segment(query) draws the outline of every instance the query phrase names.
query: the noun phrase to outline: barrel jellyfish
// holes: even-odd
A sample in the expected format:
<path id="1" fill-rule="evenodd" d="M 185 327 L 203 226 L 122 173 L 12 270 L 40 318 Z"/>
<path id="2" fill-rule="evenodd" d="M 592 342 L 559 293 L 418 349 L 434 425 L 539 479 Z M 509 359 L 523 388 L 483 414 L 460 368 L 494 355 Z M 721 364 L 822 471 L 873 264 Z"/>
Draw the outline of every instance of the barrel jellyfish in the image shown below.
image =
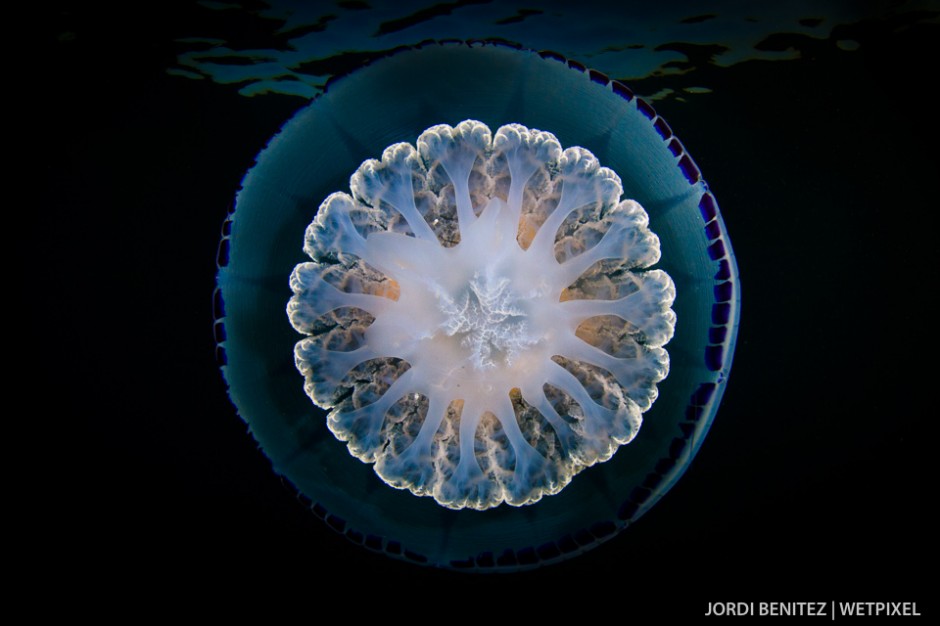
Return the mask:
<path id="1" fill-rule="evenodd" d="M 475 570 L 521 569 L 561 560 L 592 548 L 627 527 L 658 501 L 688 467 L 714 419 L 730 370 L 741 304 L 736 264 L 717 203 L 691 157 L 663 119 L 624 85 L 551 52 L 531 52 L 491 43 L 431 42 L 392 55 L 339 79 L 283 127 L 246 175 L 224 232 L 219 277 L 219 346 L 231 398 L 277 472 L 288 479 L 332 528 L 367 548 L 418 563 Z"/>

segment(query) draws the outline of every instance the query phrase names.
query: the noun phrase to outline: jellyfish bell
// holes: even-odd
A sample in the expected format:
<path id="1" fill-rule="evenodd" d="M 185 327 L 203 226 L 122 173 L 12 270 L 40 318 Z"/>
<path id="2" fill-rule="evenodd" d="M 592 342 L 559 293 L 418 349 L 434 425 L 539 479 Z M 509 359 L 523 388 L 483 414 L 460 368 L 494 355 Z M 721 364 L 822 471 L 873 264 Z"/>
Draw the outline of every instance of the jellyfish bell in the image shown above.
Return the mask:
<path id="1" fill-rule="evenodd" d="M 604 541 L 646 512 L 685 471 L 713 421 L 730 369 L 739 312 L 739 287 L 733 253 L 715 201 L 693 161 L 663 119 L 621 84 L 558 57 L 488 44 L 431 44 L 393 54 L 339 80 L 282 128 L 245 177 L 226 237 L 227 261 L 219 271 L 219 288 L 224 304 L 224 373 L 232 400 L 277 472 L 289 479 L 333 528 L 371 549 L 434 566 L 476 569 L 524 568 L 563 559 Z M 606 195 L 566 223 L 559 206 L 566 154 L 592 160 L 592 173 L 617 184 Z M 447 359 L 423 361 L 407 345 L 422 324 L 468 340 L 436 344 L 438 351 L 464 349 L 480 370 L 444 371 Z M 612 318 L 648 359 L 641 377 L 617 371 L 619 354 L 605 342 Z M 516 163 L 498 151 L 537 129 L 544 132 L 542 151 Z M 617 431 L 591 440 L 563 434 L 601 423 L 584 414 L 621 411 Z M 497 337 L 457 311 L 494 302 L 505 332 Z M 579 379 L 557 345 L 542 348 L 547 330 L 561 326 L 589 341 L 566 340 L 572 362 L 587 361 Z M 651 303 L 649 330 L 629 312 L 602 309 L 635 292 Z M 552 261 L 568 271 L 552 273 L 544 300 L 518 301 L 520 285 L 533 289 Z M 404 309 L 404 298 L 425 297 L 453 274 L 461 285 L 424 307 Z M 513 243 L 500 273 L 472 259 L 499 256 L 492 247 L 499 236 Z M 495 368 L 505 375 L 494 401 L 485 398 L 479 371 Z M 452 172 L 460 168 L 478 184 L 489 163 L 491 197 L 483 199 Z M 631 392 L 602 400 L 586 371 Z M 329 419 L 309 401 L 294 367 L 294 344 L 310 397 L 333 409 Z M 512 185 L 529 172 L 508 171 L 522 163 L 533 164 L 538 185 Z M 293 271 L 292 323 L 311 337 L 303 339 L 283 315 Z M 467 397 L 436 393 L 436 388 L 471 384 Z M 490 461 L 485 481 L 470 462 L 481 452 Z M 426 459 L 436 436 L 436 464 L 422 466 L 407 454 Z M 612 266 L 590 256 L 618 246 Z M 594 272 L 596 281 L 576 286 L 580 271 Z M 512 371 L 536 371 L 542 375 L 510 381 Z M 517 225 L 508 236 L 488 222 Z M 307 255 L 295 244 L 307 230 Z M 521 414 L 541 427 L 539 440 Z M 657 236 L 661 258 L 647 249 Z M 401 177 L 402 185 L 388 185 L 390 174 Z M 439 444 L 445 430 L 453 441 Z"/>

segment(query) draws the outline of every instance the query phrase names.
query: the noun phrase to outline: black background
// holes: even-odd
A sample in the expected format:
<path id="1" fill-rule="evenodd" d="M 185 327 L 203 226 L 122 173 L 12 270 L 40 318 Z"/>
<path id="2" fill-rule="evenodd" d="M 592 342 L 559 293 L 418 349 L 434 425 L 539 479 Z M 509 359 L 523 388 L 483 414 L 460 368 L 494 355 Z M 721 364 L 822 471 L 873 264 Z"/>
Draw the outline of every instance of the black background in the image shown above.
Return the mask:
<path id="1" fill-rule="evenodd" d="M 178 51 L 172 39 L 190 33 L 196 9 L 125 17 L 118 28 L 110 11 L 51 6 L 43 24 L 42 99 L 56 111 L 37 122 L 42 182 L 23 258 L 39 272 L 26 285 L 41 349 L 30 426 L 38 426 L 37 494 L 53 530 L 27 535 L 30 547 L 47 555 L 38 580 L 60 581 L 95 604 L 110 590 L 172 607 L 178 598 L 259 598 L 274 588 L 283 607 L 313 611 L 324 600 L 362 611 L 437 607 L 480 616 L 497 613 L 492 601 L 552 614 L 555 606 L 572 605 L 588 620 L 608 615 L 700 616 L 709 601 L 910 600 L 929 613 L 929 587 L 921 572 L 936 560 L 935 471 L 928 461 L 937 355 L 928 294 L 936 291 L 935 186 L 938 172 L 936 111 L 924 88 L 936 79 L 938 25 L 859 27 L 857 52 L 794 37 L 803 59 L 698 68 L 712 94 L 655 104 L 694 156 L 719 200 L 738 259 L 743 287 L 742 319 L 730 385 L 709 437 L 684 478 L 638 523 L 605 545 L 566 563 L 525 574 L 485 577 L 438 571 L 389 560 L 346 542 L 313 516 L 274 472 L 229 403 L 214 355 L 212 297 L 220 226 L 255 155 L 304 101 L 290 96 L 241 97 L 234 87 L 166 75 Z M 650 94 L 669 80 L 652 78 L 634 86 Z"/>

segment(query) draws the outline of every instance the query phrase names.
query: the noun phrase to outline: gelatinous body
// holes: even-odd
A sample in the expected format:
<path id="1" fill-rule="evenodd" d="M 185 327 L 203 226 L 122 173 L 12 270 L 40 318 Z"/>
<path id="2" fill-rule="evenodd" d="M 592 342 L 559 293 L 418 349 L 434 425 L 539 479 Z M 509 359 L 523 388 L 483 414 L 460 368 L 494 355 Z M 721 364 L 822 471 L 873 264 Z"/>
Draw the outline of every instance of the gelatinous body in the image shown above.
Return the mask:
<path id="1" fill-rule="evenodd" d="M 623 529 L 649 509 L 685 471 L 708 430 L 727 382 L 738 324 L 740 293 L 734 257 L 716 202 L 697 167 L 664 120 L 623 85 L 558 57 L 496 46 L 433 43 L 384 58 L 331 84 L 326 93 L 297 114 L 268 145 L 244 180 L 225 240 L 219 286 L 224 306 L 222 350 L 227 360 L 223 369 L 231 397 L 275 469 L 311 500 L 314 512 L 354 542 L 389 555 L 438 566 L 479 569 L 529 567 L 570 557 L 594 546 Z M 675 330 L 669 344 L 669 376 L 647 376 L 638 387 L 659 392 L 632 441 L 609 460 L 583 469 L 559 492 L 527 506 L 451 509 L 404 489 L 390 489 L 368 465 L 353 457 L 329 430 L 325 413 L 312 404 L 299 383 L 292 350 L 300 337 L 283 310 L 292 293 L 286 279 L 297 265 L 313 261 L 296 243 L 311 221 L 329 218 L 327 209 L 318 216 L 318 204 L 338 190 L 349 189 L 350 174 L 391 145 L 414 140 L 435 124 L 459 125 L 463 120 L 478 120 L 493 130 L 509 122 L 551 132 L 562 146 L 582 146 L 619 177 L 624 196 L 643 206 L 662 250 L 654 269 L 667 273 L 675 285 Z M 338 268 L 299 277 L 299 283 L 331 293 L 331 284 L 361 301 L 326 313 L 347 326 L 322 348 L 341 354 L 353 345 L 369 350 L 369 330 L 385 311 L 369 312 L 368 304 L 401 305 L 412 286 L 368 262 L 352 271 L 353 250 L 347 260 L 337 256 Z M 407 219 L 408 205 L 384 212 L 376 243 L 409 237 L 410 251 L 394 262 L 408 264 L 410 256 L 460 255 L 464 211 L 472 225 L 505 215 L 502 206 L 488 218 L 487 203 L 470 198 L 471 211 L 453 206 L 457 220 L 434 214 L 418 198 L 417 208 L 431 232 L 424 232 L 420 220 Z M 450 291 L 450 308 L 434 304 L 438 316 L 494 302 L 486 316 L 503 316 L 512 329 L 517 281 L 509 285 L 463 265 L 464 292 Z M 344 399 L 324 394 L 341 413 L 382 401 L 416 366 L 403 354 L 389 361 L 366 360 L 369 381 L 381 370 L 387 381 Z M 477 402 L 481 428 L 497 426 L 500 417 L 544 408 L 535 384 L 506 382 L 504 408 L 479 406 L 479 396 L 449 406 L 456 413 Z M 498 345 L 482 336 L 466 345 L 482 365 L 515 359 L 530 342 L 522 332 L 508 332 L 507 343 Z M 577 259 L 613 225 L 598 211 L 580 229 L 600 218 L 590 240 L 579 235 L 555 240 L 561 268 Z M 387 411 L 397 420 L 414 408 L 419 427 L 425 415 L 446 415 L 448 399 L 431 412 L 432 391 L 418 388 Z M 616 359 L 626 356 L 612 343 L 599 342 L 610 315 L 579 322 L 578 341 Z M 576 283 L 557 310 L 621 299 L 615 285 L 604 295 L 596 284 L 580 293 Z M 347 364 L 355 376 L 358 361 L 326 358 L 313 351 L 307 361 L 342 384 Z M 541 216 L 530 223 L 520 216 L 517 238 L 519 253 L 536 248 Z M 362 238 L 371 242 L 371 218 L 360 222 L 355 211 L 345 211 Z M 471 336 L 478 323 L 454 316 L 451 330 Z M 390 438 L 389 447 L 418 440 L 421 428 Z M 559 416 L 573 415 L 543 385 L 543 391 Z M 418 486 L 423 476 L 400 466 L 391 468 Z M 571 372 L 564 359 L 543 359 L 535 370 L 548 371 L 550 361 Z M 512 475 L 494 483 L 513 499 Z M 508 186 L 495 194 L 508 202 L 512 180 L 496 177 Z M 390 259 L 362 249 L 378 266 Z M 520 426 L 524 439 L 537 451 L 540 444 Z M 577 388 L 548 383 L 571 395 Z M 616 408 L 594 392 L 602 407 Z M 431 277 L 440 282 L 447 273 L 440 270 Z M 457 421 L 455 449 L 461 451 Z"/>
<path id="2" fill-rule="evenodd" d="M 512 123 L 492 134 L 486 124 L 467 120 L 455 127 L 440 124 L 419 135 L 416 147 L 404 142 L 385 149 L 381 161 L 366 160 L 351 178 L 351 193 L 330 194 L 307 230 L 305 250 L 313 260 L 295 267 L 288 311 L 293 327 L 309 336 L 296 345 L 296 359 L 312 400 L 329 412 L 328 426 L 359 460 L 372 463 L 382 480 L 455 509 L 530 504 L 565 487 L 581 469 L 609 459 L 619 446 L 633 439 L 669 368 L 669 358 L 662 346 L 674 335 L 674 283 L 664 271 L 648 269 L 660 258 L 659 241 L 648 228 L 648 215 L 636 201 L 623 200 L 620 179 L 584 148 L 563 149 L 553 135 Z M 366 315 L 375 320 L 363 328 Z"/>

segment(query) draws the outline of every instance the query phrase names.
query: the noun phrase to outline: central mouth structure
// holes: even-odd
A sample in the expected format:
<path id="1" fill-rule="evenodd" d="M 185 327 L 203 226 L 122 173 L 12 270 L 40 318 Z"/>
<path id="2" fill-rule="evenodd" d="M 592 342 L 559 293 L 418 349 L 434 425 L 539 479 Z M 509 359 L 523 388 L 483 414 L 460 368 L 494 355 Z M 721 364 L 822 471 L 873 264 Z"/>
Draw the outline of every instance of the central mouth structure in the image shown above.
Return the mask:
<path id="1" fill-rule="evenodd" d="M 467 287 L 455 298 L 444 297 L 441 303 L 441 310 L 446 319 L 443 326 L 447 335 L 460 338 L 460 346 L 468 351 L 466 358 L 476 370 L 511 367 L 515 358 L 539 342 L 539 338 L 531 335 L 527 321 L 528 302 L 515 294 L 508 279 L 483 276 L 475 272 Z"/>
<path id="2" fill-rule="evenodd" d="M 334 193 L 325 200 L 307 232 L 305 250 L 313 261 L 298 265 L 290 279 L 294 295 L 287 308 L 292 325 L 307 336 L 297 343 L 295 358 L 309 396 L 328 412 L 328 426 L 356 458 L 375 465 L 375 472 L 389 485 L 433 498 L 445 507 L 485 509 L 504 503 L 521 506 L 562 490 L 581 469 L 606 460 L 635 436 L 670 365 L 664 346 L 673 336 L 675 287 L 666 272 L 649 268 L 659 260 L 659 240 L 648 228 L 648 215 L 637 202 L 622 199 L 620 178 L 582 147 L 563 150 L 554 135 L 512 123 L 493 134 L 482 122 L 466 121 L 455 127 L 435 126 L 422 133 L 415 146 L 397 143 L 385 150 L 381 161 L 367 160 L 351 178 L 351 194 Z"/>
<path id="3" fill-rule="evenodd" d="M 476 379 L 493 377 L 497 370 L 507 373 L 551 344 L 551 333 L 537 313 L 552 301 L 557 302 L 560 294 L 549 289 L 547 283 L 526 281 L 525 276 L 538 276 L 540 269 L 532 266 L 535 255 L 527 254 L 515 241 L 514 233 L 507 225 L 512 216 L 505 215 L 509 208 L 497 198 L 492 201 L 473 224 L 461 232 L 461 242 L 452 248 L 440 248 L 441 258 L 429 265 L 420 283 L 413 285 L 415 292 L 423 291 L 440 316 L 432 325 L 439 330 L 418 349 L 434 350 L 433 344 L 438 342 L 452 350 L 447 360 L 455 364 L 453 375 L 461 377 L 453 386 Z M 482 256 L 480 250 L 491 250 Z M 502 241 L 509 235 L 511 242 Z"/>

